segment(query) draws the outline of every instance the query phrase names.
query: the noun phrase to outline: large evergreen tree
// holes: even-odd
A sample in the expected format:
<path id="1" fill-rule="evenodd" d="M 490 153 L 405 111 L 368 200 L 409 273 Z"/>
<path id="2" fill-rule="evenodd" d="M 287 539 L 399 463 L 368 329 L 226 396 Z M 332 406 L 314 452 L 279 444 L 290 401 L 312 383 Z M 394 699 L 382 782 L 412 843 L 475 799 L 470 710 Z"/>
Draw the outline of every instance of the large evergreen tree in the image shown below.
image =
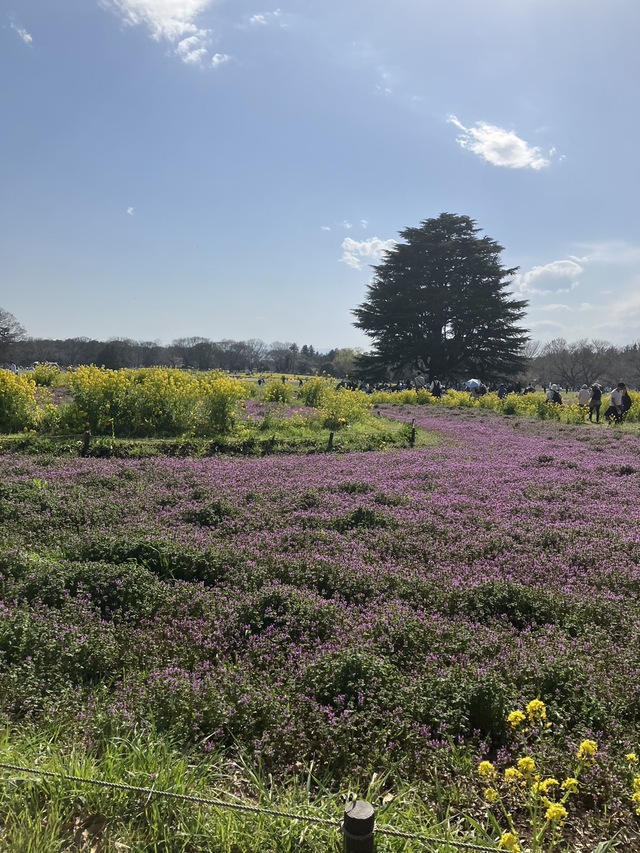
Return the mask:
<path id="1" fill-rule="evenodd" d="M 476 223 L 470 217 L 443 213 L 439 217 L 423 221 L 419 227 L 407 228 L 399 233 L 403 240 L 385 253 L 382 263 L 373 267 L 374 275 L 365 300 L 353 313 L 357 319 L 354 325 L 367 333 L 374 342 L 373 350 L 358 361 L 362 375 L 382 376 L 387 369 L 395 370 L 424 363 L 430 376 L 449 381 L 475 376 L 486 380 L 507 378 L 518 373 L 524 366 L 523 346 L 528 339 L 527 332 L 517 325 L 525 313 L 526 302 L 512 299 L 506 291 L 510 280 L 517 270 L 504 268 L 499 261 L 502 247 L 488 237 L 480 237 Z"/>

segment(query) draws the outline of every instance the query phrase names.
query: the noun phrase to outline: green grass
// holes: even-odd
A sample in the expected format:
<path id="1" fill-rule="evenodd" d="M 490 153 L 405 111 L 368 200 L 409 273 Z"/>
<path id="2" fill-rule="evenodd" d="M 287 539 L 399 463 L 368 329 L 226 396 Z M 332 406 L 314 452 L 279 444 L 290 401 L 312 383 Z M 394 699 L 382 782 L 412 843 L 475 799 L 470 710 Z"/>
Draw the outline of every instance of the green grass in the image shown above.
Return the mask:
<path id="1" fill-rule="evenodd" d="M 95 851 L 183 851 L 191 853 L 263 853 L 267 851 L 330 853 L 344 849 L 339 827 L 348 799 L 358 797 L 375 805 L 377 825 L 431 838 L 429 850 L 442 853 L 456 849 L 447 842 L 467 840 L 497 849 L 490 830 L 463 820 L 453 821 L 444 807 L 440 814 L 427 806 L 419 788 L 403 784 L 396 789 L 393 769 L 383 775 L 373 774 L 368 783 L 358 789 L 336 791 L 328 781 L 315 777 L 313 765 L 303 768 L 285 784 L 276 785 L 270 775 L 240 758 L 184 754 L 166 739 L 133 733 L 129 738 L 112 739 L 97 756 L 73 743 L 65 742 L 64 730 L 51 728 L 36 735 L 6 730 L 0 734 L 0 762 L 49 772 L 59 778 L 0 769 L 0 850 L 24 853 L 59 853 L 66 850 Z M 133 791 L 112 789 L 63 778 L 67 775 L 171 793 L 180 796 L 213 799 L 248 808 L 243 811 Z M 424 851 L 424 844 L 376 833 L 376 851 Z M 264 810 L 284 812 L 324 821 L 316 823 L 265 814 Z"/>
<path id="2" fill-rule="evenodd" d="M 271 418 L 268 422 L 249 425 L 225 437 L 211 438 L 185 437 L 170 439 L 129 439 L 99 436 L 91 438 L 88 455 L 93 457 L 142 458 L 158 456 L 189 457 L 205 457 L 221 453 L 252 456 L 262 456 L 277 453 L 307 454 L 331 451 L 338 453 L 405 448 L 410 446 L 411 429 L 405 424 L 372 413 L 354 424 L 335 431 L 299 421 L 292 423 L 287 418 Z M 56 456 L 77 456 L 82 453 L 83 435 L 45 436 L 32 432 L 0 436 L 0 453 L 46 454 Z M 416 428 L 415 447 L 437 446 L 439 439 L 435 434 Z"/>

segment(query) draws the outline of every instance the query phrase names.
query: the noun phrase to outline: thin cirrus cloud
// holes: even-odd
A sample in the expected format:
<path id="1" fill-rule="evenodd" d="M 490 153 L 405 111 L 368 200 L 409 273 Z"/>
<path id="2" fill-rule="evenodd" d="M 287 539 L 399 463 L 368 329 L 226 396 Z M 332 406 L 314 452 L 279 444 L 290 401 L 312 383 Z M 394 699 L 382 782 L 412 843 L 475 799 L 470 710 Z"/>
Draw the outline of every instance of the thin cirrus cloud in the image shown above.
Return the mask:
<path id="1" fill-rule="evenodd" d="M 211 30 L 197 24 L 196 20 L 201 14 L 214 5 L 214 0 L 102 0 L 102 5 L 117 14 L 127 26 L 144 26 L 156 42 L 166 41 L 172 45 L 175 53 L 185 64 L 200 65 L 206 60 L 211 39 Z M 224 55 L 217 54 L 212 59 L 211 66 L 216 67 L 229 58 Z"/>
<path id="2" fill-rule="evenodd" d="M 33 40 L 32 36 L 25 28 L 14 25 L 16 24 L 11 24 L 11 28 L 15 31 L 22 41 L 27 45 L 32 44 Z"/>
<path id="3" fill-rule="evenodd" d="M 472 127 L 466 127 L 452 114 L 447 120 L 461 131 L 457 138 L 457 142 L 463 149 L 468 150 L 495 166 L 514 169 L 527 169 L 540 170 L 549 166 L 552 162 L 544 156 L 540 148 L 530 145 L 511 131 L 483 122 L 478 122 Z"/>
<path id="4" fill-rule="evenodd" d="M 283 27 L 285 26 L 282 20 L 282 11 L 279 9 L 273 10 L 275 11 L 256 14 L 252 15 L 249 19 L 249 24 L 252 26 L 267 26 L 276 23 Z"/>
<path id="5" fill-rule="evenodd" d="M 342 243 L 343 254 L 340 260 L 348 266 L 358 270 L 362 269 L 365 262 L 374 262 L 379 261 L 385 251 L 389 251 L 396 243 L 394 239 L 384 240 L 374 237 L 364 241 L 357 241 L 347 236 Z"/>

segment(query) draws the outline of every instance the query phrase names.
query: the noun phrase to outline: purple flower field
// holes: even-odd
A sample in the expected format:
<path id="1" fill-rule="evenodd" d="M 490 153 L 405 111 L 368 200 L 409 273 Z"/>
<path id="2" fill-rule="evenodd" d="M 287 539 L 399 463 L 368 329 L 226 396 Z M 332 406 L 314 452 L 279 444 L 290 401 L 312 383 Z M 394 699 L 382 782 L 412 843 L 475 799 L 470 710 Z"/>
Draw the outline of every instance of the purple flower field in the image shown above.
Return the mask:
<path id="1" fill-rule="evenodd" d="M 439 447 L 382 453 L 294 457 L 118 460 L 0 456 L 1 608 L 0 650 L 0 709 L 5 720 L 59 719 L 91 744 L 134 726 L 152 726 L 201 749 L 242 748 L 274 772 L 287 773 L 312 759 L 334 778 L 395 764 L 408 779 L 426 776 L 432 763 L 452 749 L 509 751 L 508 712 L 537 697 L 546 703 L 555 728 L 556 760 L 583 737 L 595 736 L 611 766 L 637 745 L 640 711 L 638 676 L 640 661 L 640 439 L 622 430 L 504 418 L 489 412 L 416 408 L 388 413 L 440 434 Z"/>

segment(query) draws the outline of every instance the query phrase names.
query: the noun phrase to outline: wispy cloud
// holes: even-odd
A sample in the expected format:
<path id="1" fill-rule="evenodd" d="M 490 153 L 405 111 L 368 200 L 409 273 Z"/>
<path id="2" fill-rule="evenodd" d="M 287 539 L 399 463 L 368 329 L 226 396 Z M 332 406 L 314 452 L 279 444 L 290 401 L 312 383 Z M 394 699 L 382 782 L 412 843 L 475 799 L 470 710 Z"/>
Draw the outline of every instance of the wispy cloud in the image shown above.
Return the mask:
<path id="1" fill-rule="evenodd" d="M 347 236 L 342 243 L 343 254 L 340 260 L 347 265 L 355 269 L 362 269 L 365 261 L 369 263 L 379 261 L 384 252 L 390 250 L 396 243 L 394 239 L 384 240 L 374 237 L 364 241 L 357 241 Z"/>
<path id="2" fill-rule="evenodd" d="M 282 19 L 282 12 L 279 8 L 271 12 L 266 12 L 252 15 L 249 19 L 249 24 L 252 26 L 266 26 L 277 23 L 283 28 L 285 25 Z"/>
<path id="3" fill-rule="evenodd" d="M 128 207 L 126 211 L 127 214 L 131 216 L 134 216 L 134 208 L 132 207 Z"/>
<path id="4" fill-rule="evenodd" d="M 103 6 L 117 13 L 125 24 L 131 26 L 144 26 L 149 32 L 152 38 L 158 42 L 167 41 L 173 46 L 175 54 L 186 64 L 201 64 L 207 55 L 211 37 L 211 30 L 196 23 L 197 18 L 205 11 L 214 5 L 215 0 L 101 0 Z"/>
<path id="5" fill-rule="evenodd" d="M 24 28 L 11 23 L 11 27 L 18 35 L 25 44 L 28 45 L 32 44 L 33 38 L 31 34 Z"/>
<path id="6" fill-rule="evenodd" d="M 586 253 L 586 257 L 581 260 L 588 260 L 595 263 L 600 263 L 616 265 L 625 265 L 640 266 L 640 245 L 627 242 L 623 240 L 609 240 L 600 242 L 579 244 L 579 248 Z"/>
<path id="7" fill-rule="evenodd" d="M 575 259 L 556 260 L 542 266 L 535 266 L 529 271 L 515 277 L 512 288 L 521 295 L 560 293 L 567 292 L 574 289 L 578 286 L 578 280 L 585 268 Z M 588 259 L 579 259 L 583 262 Z"/>
<path id="8" fill-rule="evenodd" d="M 544 157 L 540 148 L 530 145 L 511 131 L 483 122 L 478 122 L 472 127 L 465 127 L 453 114 L 447 120 L 462 132 L 457 138 L 458 144 L 463 148 L 472 152 L 493 165 L 507 168 L 540 170 L 549 166 L 551 162 L 549 158 Z"/>

